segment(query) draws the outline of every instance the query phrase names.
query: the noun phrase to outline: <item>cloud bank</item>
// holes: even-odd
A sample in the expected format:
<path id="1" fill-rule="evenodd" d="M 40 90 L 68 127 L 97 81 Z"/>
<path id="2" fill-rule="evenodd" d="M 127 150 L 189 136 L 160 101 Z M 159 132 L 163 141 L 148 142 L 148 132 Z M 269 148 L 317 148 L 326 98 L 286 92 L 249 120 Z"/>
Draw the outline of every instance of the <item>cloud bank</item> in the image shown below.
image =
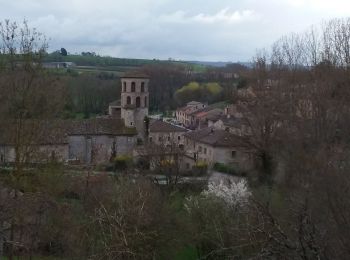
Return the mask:
<path id="1" fill-rule="evenodd" d="M 331 1 L 323 0 L 223 0 L 219 1 L 203 0 L 101 0 L 97 1 L 83 0 L 20 0 L 16 1 L 0 0 L 0 20 L 9 19 L 19 21 L 25 19 L 50 39 L 50 49 L 55 50 L 64 47 L 71 53 L 79 53 L 83 51 L 94 51 L 99 54 L 119 57 L 167 59 L 168 57 L 185 60 L 238 61 L 249 61 L 257 49 L 268 46 L 283 34 L 295 31 L 301 31 L 313 24 L 318 24 L 324 19 L 346 16 L 350 15 L 350 1 L 344 0 L 335 0 Z"/>

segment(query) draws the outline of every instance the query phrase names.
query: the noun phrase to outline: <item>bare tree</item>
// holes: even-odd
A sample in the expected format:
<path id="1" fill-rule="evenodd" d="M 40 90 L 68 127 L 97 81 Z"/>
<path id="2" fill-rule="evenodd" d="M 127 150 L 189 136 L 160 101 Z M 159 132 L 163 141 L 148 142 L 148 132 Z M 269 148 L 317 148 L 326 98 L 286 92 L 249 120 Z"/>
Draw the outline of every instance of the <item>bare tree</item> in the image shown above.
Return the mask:
<path id="1" fill-rule="evenodd" d="M 35 29 L 30 29 L 26 21 L 20 24 L 6 20 L 0 24 L 0 59 L 1 63 L 0 78 L 0 118 L 2 123 L 0 134 L 4 143 L 14 150 L 13 167 L 11 174 L 11 186 L 14 192 L 14 200 L 16 201 L 18 197 L 18 192 L 21 188 L 21 180 L 26 173 L 25 168 L 26 163 L 30 162 L 38 148 L 39 143 L 48 136 L 47 130 L 42 121 L 57 117 L 63 104 L 62 99 L 64 92 L 58 80 L 42 68 L 42 60 L 47 48 L 47 43 L 45 37 Z M 9 256 L 11 260 L 17 242 L 15 242 L 17 222 L 20 213 L 19 209 L 15 210 L 10 222 L 11 228 L 9 241 L 13 241 L 9 244 Z"/>

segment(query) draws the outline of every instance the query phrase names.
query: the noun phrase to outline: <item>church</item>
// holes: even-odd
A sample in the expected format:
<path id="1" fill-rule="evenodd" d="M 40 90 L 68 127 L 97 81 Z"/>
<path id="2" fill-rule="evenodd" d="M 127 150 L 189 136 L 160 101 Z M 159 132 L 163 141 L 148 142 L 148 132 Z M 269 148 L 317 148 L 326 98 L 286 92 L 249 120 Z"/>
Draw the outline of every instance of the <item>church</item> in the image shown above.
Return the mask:
<path id="1" fill-rule="evenodd" d="M 122 86 L 120 99 L 110 104 L 108 110 L 108 115 L 90 119 L 82 120 L 55 120 L 41 121 L 37 124 L 32 124 L 32 122 L 27 122 L 29 132 L 32 131 L 34 136 L 29 143 L 31 153 L 28 159 L 32 162 L 42 162 L 53 159 L 64 162 L 74 162 L 80 164 L 95 164 L 109 161 L 113 157 L 123 155 L 127 155 L 132 156 L 136 145 L 143 142 L 145 137 L 145 119 L 148 115 L 149 109 L 149 76 L 136 72 L 134 73 L 127 73 L 121 78 Z M 11 132 L 11 127 L 6 127 L 6 125 L 2 125 L 0 131 L 0 164 L 11 163 L 15 161 L 15 138 Z"/>

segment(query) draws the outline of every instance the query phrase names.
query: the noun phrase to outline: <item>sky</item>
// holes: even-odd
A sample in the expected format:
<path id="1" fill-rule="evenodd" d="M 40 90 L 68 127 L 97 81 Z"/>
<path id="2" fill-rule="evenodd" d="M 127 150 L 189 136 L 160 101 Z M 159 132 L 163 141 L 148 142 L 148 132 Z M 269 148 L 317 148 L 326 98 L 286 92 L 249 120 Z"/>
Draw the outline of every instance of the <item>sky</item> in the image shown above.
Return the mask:
<path id="1" fill-rule="evenodd" d="M 0 20 L 8 19 L 19 22 L 26 19 L 31 27 L 35 27 L 49 39 L 50 51 L 65 47 L 69 53 L 80 53 L 84 51 L 93 51 L 100 55 L 129 58 L 165 59 L 213 61 L 250 61 L 257 49 L 266 48 L 283 35 L 293 32 L 302 32 L 312 25 L 316 25 L 333 18 L 350 17 L 350 0 L 93 0 L 0 0 Z"/>

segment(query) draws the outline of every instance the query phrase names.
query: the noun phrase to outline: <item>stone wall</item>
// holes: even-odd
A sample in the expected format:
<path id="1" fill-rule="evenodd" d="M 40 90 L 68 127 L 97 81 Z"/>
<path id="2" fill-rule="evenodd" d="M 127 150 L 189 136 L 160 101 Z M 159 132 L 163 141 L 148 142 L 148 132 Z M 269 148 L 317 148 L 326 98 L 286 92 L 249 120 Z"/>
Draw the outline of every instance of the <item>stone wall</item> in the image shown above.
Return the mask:
<path id="1" fill-rule="evenodd" d="M 136 138 L 133 136 L 115 136 L 102 135 L 98 136 L 69 136 L 69 159 L 78 159 L 82 163 L 98 163 L 107 162 L 110 160 L 112 153 L 112 147 L 114 146 L 116 150 L 116 155 L 126 155 L 124 154 L 132 155 L 133 149 L 136 143 Z"/>

